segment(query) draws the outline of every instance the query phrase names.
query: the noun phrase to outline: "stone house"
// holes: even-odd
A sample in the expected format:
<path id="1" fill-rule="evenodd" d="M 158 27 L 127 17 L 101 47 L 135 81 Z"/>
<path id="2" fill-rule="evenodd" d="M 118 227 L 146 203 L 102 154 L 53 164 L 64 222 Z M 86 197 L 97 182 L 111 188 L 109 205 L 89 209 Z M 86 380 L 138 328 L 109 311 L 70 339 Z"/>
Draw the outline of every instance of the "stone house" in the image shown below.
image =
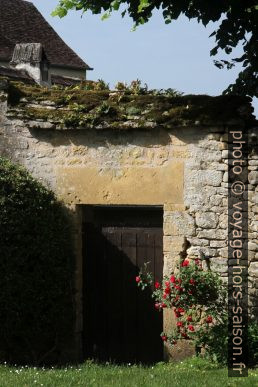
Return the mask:
<path id="1" fill-rule="evenodd" d="M 175 97 L 146 94 L 140 95 L 121 92 L 74 90 L 65 91 L 51 89 L 47 92 L 39 86 L 2 80 L 0 86 L 0 153 L 23 165 L 38 179 L 51 188 L 72 212 L 74 223 L 74 248 L 76 252 L 76 324 L 74 334 L 74 357 L 80 359 L 84 356 L 94 357 L 101 353 L 106 357 L 131 355 L 141 361 L 150 360 L 162 360 L 163 352 L 159 337 L 162 325 L 166 327 L 173 323 L 168 312 L 157 316 L 146 300 L 141 303 L 134 282 L 137 269 L 150 260 L 155 278 L 161 278 L 162 273 L 170 273 L 180 257 L 195 258 L 203 254 L 209 258 L 211 269 L 219 272 L 226 282 L 228 270 L 227 263 L 228 155 L 228 129 L 237 130 L 244 127 L 250 129 L 249 172 L 248 194 L 245 198 L 249 207 L 249 291 L 251 315 L 258 317 L 258 246 L 257 242 L 258 228 L 258 176 L 257 129 L 249 98 L 233 96 L 181 96 Z M 178 347 L 176 354 L 166 349 L 166 353 L 179 358 L 186 349 Z"/>
<path id="2" fill-rule="evenodd" d="M 36 64 L 40 58 L 35 62 L 29 54 L 23 56 L 26 48 L 31 52 L 31 44 L 36 45 L 44 52 L 44 57 L 38 68 L 46 73 L 46 59 L 48 64 L 47 69 L 49 73 L 47 81 L 50 84 L 64 84 L 69 81 L 86 79 L 86 75 L 87 71 L 92 70 L 60 37 L 48 23 L 33 4 L 31 2 L 22 0 L 0 0 L 0 74 L 4 75 L 6 68 L 12 68 L 17 70 L 16 77 L 24 75 L 25 68 L 30 77 L 40 84 L 42 80 L 35 70 Z M 23 55 L 19 56 L 19 60 L 17 63 L 18 55 L 17 57 L 18 50 L 21 54 L 21 45 L 23 45 Z M 46 74 L 44 79 L 42 85 L 46 80 Z M 23 67 L 23 72 L 20 71 Z"/>

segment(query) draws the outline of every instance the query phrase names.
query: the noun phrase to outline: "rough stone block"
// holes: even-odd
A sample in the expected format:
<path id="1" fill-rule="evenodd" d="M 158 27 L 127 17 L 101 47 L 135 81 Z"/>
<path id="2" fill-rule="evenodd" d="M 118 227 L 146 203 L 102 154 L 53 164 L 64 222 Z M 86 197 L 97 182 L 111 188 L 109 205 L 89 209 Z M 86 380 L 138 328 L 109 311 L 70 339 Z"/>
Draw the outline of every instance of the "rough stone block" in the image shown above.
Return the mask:
<path id="1" fill-rule="evenodd" d="M 196 216 L 196 225 L 199 227 L 211 229 L 209 228 L 216 228 L 218 221 L 218 216 L 212 212 L 208 212 L 204 213 L 197 213 Z"/>
<path id="2" fill-rule="evenodd" d="M 252 251 L 258 251 L 258 244 L 255 240 L 254 242 L 250 241 L 249 243 L 248 241 L 248 249 Z"/>
<path id="3" fill-rule="evenodd" d="M 186 173 L 185 180 L 187 186 L 195 187 L 201 189 L 203 186 L 208 185 L 216 187 L 220 186 L 222 182 L 222 177 L 223 175 L 221 171 L 205 170 L 200 170 L 198 171 L 191 171 L 191 173 Z"/>
<path id="4" fill-rule="evenodd" d="M 249 268 L 249 275 L 251 276 L 258 277 L 258 262 L 251 262 Z"/>
<path id="5" fill-rule="evenodd" d="M 251 171 L 248 176 L 249 183 L 252 185 L 257 185 L 258 183 L 258 171 Z"/>
<path id="6" fill-rule="evenodd" d="M 197 233 L 197 237 L 202 238 L 212 239 L 225 240 L 227 239 L 227 230 L 213 229 L 211 230 L 204 230 L 200 231 Z"/>
<path id="7" fill-rule="evenodd" d="M 169 222 L 165 222 L 164 225 L 164 234 L 167 235 L 176 235 L 181 236 L 181 235 L 186 237 L 195 235 L 195 225 L 193 217 L 188 214 L 189 213 L 176 211 L 169 216 Z"/>

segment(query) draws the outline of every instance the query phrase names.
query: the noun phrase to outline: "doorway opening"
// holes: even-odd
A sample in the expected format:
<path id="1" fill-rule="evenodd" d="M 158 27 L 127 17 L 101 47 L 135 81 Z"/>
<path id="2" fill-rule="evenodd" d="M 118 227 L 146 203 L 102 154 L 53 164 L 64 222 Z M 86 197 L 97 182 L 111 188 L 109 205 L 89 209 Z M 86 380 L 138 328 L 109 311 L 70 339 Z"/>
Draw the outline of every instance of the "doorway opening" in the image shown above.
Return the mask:
<path id="1" fill-rule="evenodd" d="M 84 358 L 91 358 L 101 361 L 110 361 L 120 363 L 143 363 L 148 364 L 163 360 L 163 345 L 159 335 L 163 328 L 163 313 L 155 310 L 150 288 L 142 291 L 138 288 L 135 279 L 143 265 L 148 262 L 148 271 L 152 273 L 155 280 L 161 281 L 163 273 L 163 207 L 157 206 L 83 206 L 83 226 L 82 230 L 83 250 L 83 340 Z"/>

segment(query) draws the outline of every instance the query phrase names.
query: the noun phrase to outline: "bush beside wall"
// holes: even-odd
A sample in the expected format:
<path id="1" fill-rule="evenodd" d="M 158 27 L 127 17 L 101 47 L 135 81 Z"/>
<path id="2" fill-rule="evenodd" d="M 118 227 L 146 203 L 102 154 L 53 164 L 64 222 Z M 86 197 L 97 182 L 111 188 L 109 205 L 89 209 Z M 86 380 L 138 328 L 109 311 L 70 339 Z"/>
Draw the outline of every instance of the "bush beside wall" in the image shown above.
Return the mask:
<path id="1" fill-rule="evenodd" d="M 62 360 L 64 344 L 72 334 L 74 310 L 73 303 L 73 256 L 71 236 L 71 226 L 67 212 L 56 199 L 54 194 L 30 176 L 26 170 L 13 164 L 6 159 L 0 158 L 0 273 L 0 360 L 12 363 L 37 364 L 57 363 Z"/>

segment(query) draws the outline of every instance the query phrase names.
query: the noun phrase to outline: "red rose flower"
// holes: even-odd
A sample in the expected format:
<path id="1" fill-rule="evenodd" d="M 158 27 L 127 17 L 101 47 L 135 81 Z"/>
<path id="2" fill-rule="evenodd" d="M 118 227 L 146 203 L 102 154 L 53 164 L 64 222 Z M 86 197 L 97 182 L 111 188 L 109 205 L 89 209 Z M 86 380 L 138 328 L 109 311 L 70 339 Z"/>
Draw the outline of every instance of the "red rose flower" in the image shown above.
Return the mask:
<path id="1" fill-rule="evenodd" d="M 185 259 L 181 264 L 182 267 L 186 267 L 189 266 L 189 262 L 190 264 L 189 260 Z"/>
<path id="2" fill-rule="evenodd" d="M 141 280 L 140 276 L 136 276 L 136 279 L 135 279 L 138 284 Z"/>
<path id="3" fill-rule="evenodd" d="M 162 297 L 164 298 L 162 299 L 166 299 L 167 298 L 167 294 L 165 292 Z"/>
<path id="4" fill-rule="evenodd" d="M 195 280 L 191 278 L 189 281 L 189 284 L 194 285 L 195 285 L 196 281 Z"/>
<path id="5" fill-rule="evenodd" d="M 170 288 L 166 288 L 165 290 L 165 294 L 170 294 L 171 290 Z"/>
<path id="6" fill-rule="evenodd" d="M 206 319 L 207 324 L 208 323 L 212 323 L 213 319 L 212 320 L 212 316 L 208 316 Z"/>
<path id="7" fill-rule="evenodd" d="M 195 259 L 195 263 L 196 265 L 200 265 L 200 260 L 199 259 Z"/>
<path id="8" fill-rule="evenodd" d="M 162 335 L 161 338 L 163 341 L 167 341 L 167 336 L 166 335 Z"/>
<path id="9" fill-rule="evenodd" d="M 168 307 L 167 306 L 165 303 L 161 303 L 161 307 L 164 308 Z"/>
<path id="10" fill-rule="evenodd" d="M 193 325 L 188 325 L 188 329 L 193 332 L 195 331 L 195 329 Z"/>
<path id="11" fill-rule="evenodd" d="M 159 303 L 155 303 L 155 308 L 159 310 L 161 308 L 161 304 Z"/>
<path id="12" fill-rule="evenodd" d="M 173 274 L 170 278 L 170 282 L 173 283 L 175 283 L 176 279 L 174 275 Z"/>
<path id="13" fill-rule="evenodd" d="M 169 281 L 165 281 L 165 286 L 168 287 L 170 286 L 170 282 Z"/>
<path id="14" fill-rule="evenodd" d="M 158 289 L 160 288 L 160 284 L 157 280 L 155 283 L 155 288 Z"/>
<path id="15" fill-rule="evenodd" d="M 177 309 L 179 313 L 184 313 L 184 309 L 180 307 Z"/>
<path id="16" fill-rule="evenodd" d="M 188 316 L 187 319 L 188 322 L 192 322 L 193 321 L 192 316 Z"/>
<path id="17" fill-rule="evenodd" d="M 181 332 L 181 336 L 187 339 L 188 337 L 187 333 L 183 332 Z"/>
<path id="18" fill-rule="evenodd" d="M 183 322 L 181 321 L 179 321 L 176 323 L 177 327 L 183 327 Z"/>

